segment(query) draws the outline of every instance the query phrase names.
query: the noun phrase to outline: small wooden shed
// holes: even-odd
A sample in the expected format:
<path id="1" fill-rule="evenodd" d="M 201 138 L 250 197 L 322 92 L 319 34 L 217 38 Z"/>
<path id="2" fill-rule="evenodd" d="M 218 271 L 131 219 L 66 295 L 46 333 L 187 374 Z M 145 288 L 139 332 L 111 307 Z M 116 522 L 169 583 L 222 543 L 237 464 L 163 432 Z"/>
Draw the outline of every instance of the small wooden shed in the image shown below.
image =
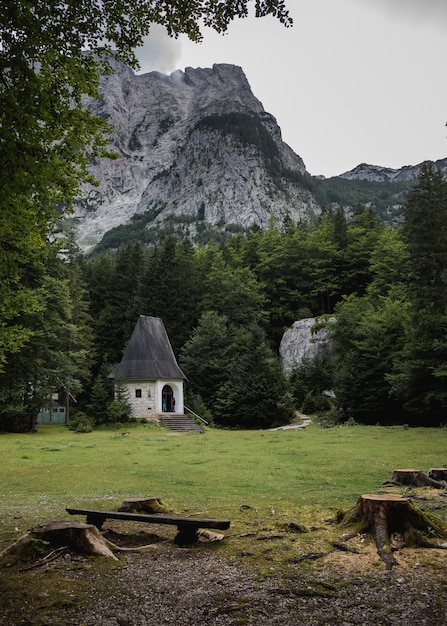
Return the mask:
<path id="1" fill-rule="evenodd" d="M 137 322 L 121 361 L 108 376 L 115 380 L 115 385 L 120 384 L 127 390 L 128 399 L 132 407 L 132 417 L 156 420 L 163 414 L 170 413 L 184 413 L 184 406 L 183 383 L 186 378 L 177 363 L 163 321 L 159 318 L 141 315 Z"/>

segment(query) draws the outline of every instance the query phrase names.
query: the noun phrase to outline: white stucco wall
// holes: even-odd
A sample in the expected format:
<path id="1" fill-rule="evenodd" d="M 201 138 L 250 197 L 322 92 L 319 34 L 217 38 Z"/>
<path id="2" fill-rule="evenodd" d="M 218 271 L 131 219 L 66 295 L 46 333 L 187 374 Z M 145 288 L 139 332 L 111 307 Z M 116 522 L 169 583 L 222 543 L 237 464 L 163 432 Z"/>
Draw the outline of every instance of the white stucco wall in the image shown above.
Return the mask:
<path id="1" fill-rule="evenodd" d="M 153 420 L 157 419 L 159 414 L 163 413 L 162 400 L 162 392 L 165 385 L 169 385 L 172 389 L 175 400 L 175 413 L 184 414 L 183 380 L 161 379 L 163 380 L 137 380 L 127 381 L 124 383 L 128 394 L 128 400 L 132 408 L 132 417 Z"/>
<path id="2" fill-rule="evenodd" d="M 177 380 L 167 379 L 165 380 L 161 379 L 156 381 L 156 410 L 159 414 L 163 412 L 162 401 L 162 390 L 165 385 L 169 385 L 173 391 L 173 395 L 175 399 L 175 413 L 183 414 L 184 412 L 183 380 Z"/>

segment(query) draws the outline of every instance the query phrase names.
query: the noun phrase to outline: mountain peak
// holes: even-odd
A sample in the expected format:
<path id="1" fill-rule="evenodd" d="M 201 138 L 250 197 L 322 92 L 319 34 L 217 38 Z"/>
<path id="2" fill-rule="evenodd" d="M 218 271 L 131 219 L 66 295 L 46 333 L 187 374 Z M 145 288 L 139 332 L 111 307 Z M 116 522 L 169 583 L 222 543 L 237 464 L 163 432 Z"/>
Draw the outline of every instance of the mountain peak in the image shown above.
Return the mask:
<path id="1" fill-rule="evenodd" d="M 340 175 L 340 177 L 349 180 L 366 180 L 372 182 L 403 182 L 412 181 L 417 178 L 422 163 L 415 165 L 406 165 L 398 169 L 362 163 L 351 170 Z M 442 172 L 447 172 L 447 159 L 442 159 L 435 162 L 435 164 Z"/>
<path id="2" fill-rule="evenodd" d="M 232 224 L 234 228 L 248 228 L 255 224 L 263 228 L 290 218 L 296 221 L 318 209 L 310 193 L 295 182 L 305 171 L 304 162 L 282 140 L 281 131 L 274 117 L 265 111 L 261 102 L 254 96 L 242 67 L 226 64 L 216 64 L 211 68 L 190 68 L 167 75 L 156 72 L 137 75 L 124 65 L 116 64 L 113 73 L 101 79 L 101 99 L 89 103 L 95 113 L 109 120 L 113 130 L 109 145 L 118 156 L 117 160 L 100 159 L 92 165 L 92 173 L 100 183 L 98 188 L 86 184 L 76 206 L 76 219 L 79 244 L 86 250 L 95 246 L 106 232 L 113 228 L 138 222 L 140 230 L 148 231 L 159 228 L 167 219 L 183 225 L 181 234 L 195 238 L 198 231 L 221 224 Z"/>

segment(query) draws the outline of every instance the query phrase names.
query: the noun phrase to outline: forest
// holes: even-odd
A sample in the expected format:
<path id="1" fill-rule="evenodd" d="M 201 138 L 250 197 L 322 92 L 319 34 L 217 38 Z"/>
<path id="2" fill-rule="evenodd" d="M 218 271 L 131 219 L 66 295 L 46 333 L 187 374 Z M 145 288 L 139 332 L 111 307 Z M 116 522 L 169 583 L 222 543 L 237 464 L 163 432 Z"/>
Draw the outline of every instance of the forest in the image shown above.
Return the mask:
<path id="1" fill-rule="evenodd" d="M 261 428 L 289 421 L 297 408 L 317 414 L 329 424 L 350 420 L 376 424 L 443 425 L 446 405 L 447 184 L 431 164 L 423 165 L 417 184 L 409 191 L 401 220 L 392 212 L 393 224 L 384 222 L 384 206 L 372 211 L 370 194 L 380 190 L 359 182 L 349 186 L 354 210 L 347 214 L 342 207 L 324 210 L 318 223 L 290 223 L 264 231 L 235 232 L 224 241 L 200 240 L 199 244 L 169 236 L 133 242 L 134 230 L 145 230 L 154 207 L 133 224 L 127 244 L 89 256 L 81 254 L 73 237 L 55 231 L 65 221 L 84 181 L 94 183 L 89 167 L 93 158 L 112 157 L 107 147 L 108 123 L 83 105 L 85 96 L 98 99 L 100 77 L 110 71 L 110 57 L 137 69 L 136 51 L 154 23 L 166 28 L 170 36 L 186 35 L 193 41 L 202 41 L 202 23 L 223 34 L 233 20 L 247 17 L 249 4 L 257 17 L 271 16 L 288 28 L 293 23 L 283 0 L 216 2 L 195 0 L 186 4 L 124 1 L 112 6 L 86 1 L 60 4 L 59 0 L 1 3 L 0 56 L 2 62 L 0 172 L 0 422 L 18 414 L 34 418 L 54 392 L 61 391 L 73 399 L 72 410 L 98 425 L 127 417 L 114 401 L 108 374 L 121 355 L 139 314 L 162 317 L 179 363 L 188 378 L 186 404 L 221 428 Z M 330 325 L 332 352 L 326 359 L 303 364 L 286 379 L 278 359 L 278 346 L 284 330 L 296 320 L 311 316 Z M 338 207 L 346 185 L 335 180 L 326 183 L 300 177 L 323 206 Z M 279 181 L 292 173 L 276 170 L 273 147 L 259 128 L 241 136 L 241 119 L 223 119 L 227 132 L 238 132 L 241 141 L 256 141 L 272 156 L 270 166 Z M 387 204 L 388 192 L 373 199 Z"/>
<path id="2" fill-rule="evenodd" d="M 317 224 L 289 222 L 284 228 L 235 234 L 227 241 L 195 246 L 189 241 L 166 236 L 148 247 L 134 242 L 98 255 L 84 256 L 70 237 L 53 239 L 43 261 L 26 276 L 37 302 L 20 316 L 20 327 L 23 343 L 15 349 L 4 350 L 0 375 L 0 408 L 2 415 L 20 412 L 35 415 L 55 391 L 68 389 L 77 402 L 71 410 L 87 416 L 96 426 L 115 419 L 112 408 L 113 391 L 108 375 L 120 358 L 140 314 L 162 317 L 180 366 L 187 377 L 186 404 L 220 428 L 263 428 L 290 422 L 296 409 L 319 415 L 320 422 L 328 425 L 346 422 L 443 426 L 447 404 L 447 183 L 433 165 L 426 163 L 408 196 L 400 224 L 385 223 L 373 209 L 360 205 L 349 215 L 340 207 L 323 212 Z M 284 375 L 277 355 L 283 332 L 296 320 L 314 316 L 330 328 L 332 349 L 329 356 L 300 364 L 288 378 Z"/>

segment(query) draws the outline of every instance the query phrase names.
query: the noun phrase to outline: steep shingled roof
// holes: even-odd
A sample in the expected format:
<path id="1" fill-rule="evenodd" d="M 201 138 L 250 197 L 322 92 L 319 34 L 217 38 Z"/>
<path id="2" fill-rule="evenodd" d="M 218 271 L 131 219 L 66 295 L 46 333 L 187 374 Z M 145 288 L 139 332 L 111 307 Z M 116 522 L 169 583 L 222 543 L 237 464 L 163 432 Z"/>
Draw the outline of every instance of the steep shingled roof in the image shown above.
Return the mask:
<path id="1" fill-rule="evenodd" d="M 185 379 L 185 376 L 177 364 L 163 321 L 159 318 L 140 315 L 135 327 L 120 364 L 109 374 L 109 378 L 134 379 Z"/>

